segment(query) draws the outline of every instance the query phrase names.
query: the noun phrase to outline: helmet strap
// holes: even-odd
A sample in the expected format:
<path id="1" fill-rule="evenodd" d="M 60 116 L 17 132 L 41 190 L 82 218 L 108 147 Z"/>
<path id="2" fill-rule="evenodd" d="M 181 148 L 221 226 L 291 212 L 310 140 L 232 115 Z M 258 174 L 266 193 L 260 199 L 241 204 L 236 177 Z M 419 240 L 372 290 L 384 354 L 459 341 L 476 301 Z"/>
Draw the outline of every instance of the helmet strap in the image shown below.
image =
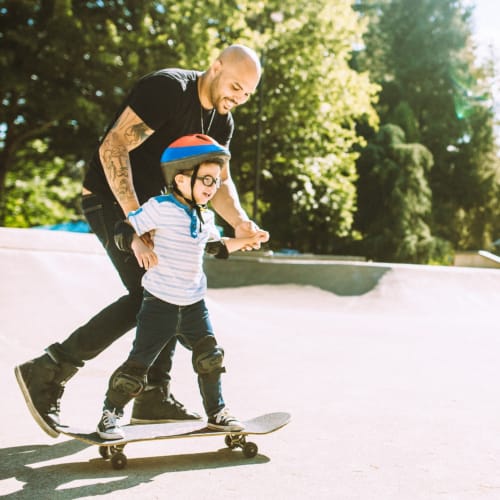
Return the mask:
<path id="1" fill-rule="evenodd" d="M 200 233 L 202 230 L 202 225 L 204 222 L 201 210 L 206 206 L 200 206 L 196 201 L 194 195 L 194 187 L 196 179 L 200 165 L 194 166 L 193 172 L 191 176 L 191 180 L 190 184 L 191 188 L 191 199 L 185 197 L 181 192 L 174 181 L 173 191 L 185 201 L 189 205 L 191 209 L 195 210 L 195 211 L 200 223 L 199 227 Z"/>

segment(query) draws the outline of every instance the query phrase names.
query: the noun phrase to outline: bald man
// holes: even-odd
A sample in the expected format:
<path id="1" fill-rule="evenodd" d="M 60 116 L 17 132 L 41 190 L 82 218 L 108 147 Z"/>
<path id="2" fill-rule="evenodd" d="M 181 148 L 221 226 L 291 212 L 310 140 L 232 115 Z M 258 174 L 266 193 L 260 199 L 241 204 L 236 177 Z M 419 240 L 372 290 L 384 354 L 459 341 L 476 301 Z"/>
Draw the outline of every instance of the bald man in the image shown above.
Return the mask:
<path id="1" fill-rule="evenodd" d="M 44 431 L 52 437 L 58 437 L 60 402 L 66 382 L 89 360 L 93 358 L 136 325 L 136 318 L 143 296 L 141 281 L 144 271 L 132 256 L 119 250 L 114 243 L 114 226 L 150 198 L 159 194 L 165 188 L 160 166 L 160 157 L 165 148 L 181 136 L 199 133 L 209 135 L 228 149 L 234 128 L 231 110 L 247 101 L 255 91 L 261 75 L 261 65 L 254 51 L 244 45 L 232 45 L 221 52 L 205 72 L 173 68 L 156 71 L 141 78 L 125 99 L 112 121 L 89 164 L 82 188 L 82 209 L 92 230 L 100 240 L 127 290 L 127 294 L 106 307 L 62 341 L 50 345 L 41 356 L 15 367 L 15 374 L 31 415 Z M 186 409 L 170 392 L 170 373 L 175 346 L 175 338 L 160 354 L 148 373 L 148 387 L 135 399 L 131 423 L 146 423 L 198 419 L 199 415 Z M 262 231 L 264 242 L 269 236 L 250 221 L 241 204 L 227 164 L 221 173 L 222 184 L 212 202 L 214 208 L 234 229 L 236 237 L 247 237 Z M 98 288 L 100 277 L 96 275 L 95 283 Z M 145 242 L 152 244 L 146 235 Z"/>

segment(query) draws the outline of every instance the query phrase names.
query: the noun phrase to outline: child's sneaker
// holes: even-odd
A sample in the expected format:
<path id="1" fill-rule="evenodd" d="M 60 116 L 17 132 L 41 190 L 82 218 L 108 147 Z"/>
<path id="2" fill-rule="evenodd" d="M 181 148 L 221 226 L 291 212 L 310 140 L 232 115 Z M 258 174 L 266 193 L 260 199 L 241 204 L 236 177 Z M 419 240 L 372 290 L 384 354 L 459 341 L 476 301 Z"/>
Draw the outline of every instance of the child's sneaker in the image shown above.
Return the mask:
<path id="1" fill-rule="evenodd" d="M 228 408 L 224 408 L 208 418 L 207 427 L 212 429 L 228 431 L 239 431 L 244 429 L 244 425 L 235 417 L 230 414 Z"/>
<path id="2" fill-rule="evenodd" d="M 101 419 L 97 427 L 97 433 L 102 439 L 111 440 L 123 439 L 125 437 L 123 431 L 118 422 L 119 418 L 123 416 L 123 413 L 118 412 L 114 409 L 111 411 L 107 409 L 104 409 Z"/>

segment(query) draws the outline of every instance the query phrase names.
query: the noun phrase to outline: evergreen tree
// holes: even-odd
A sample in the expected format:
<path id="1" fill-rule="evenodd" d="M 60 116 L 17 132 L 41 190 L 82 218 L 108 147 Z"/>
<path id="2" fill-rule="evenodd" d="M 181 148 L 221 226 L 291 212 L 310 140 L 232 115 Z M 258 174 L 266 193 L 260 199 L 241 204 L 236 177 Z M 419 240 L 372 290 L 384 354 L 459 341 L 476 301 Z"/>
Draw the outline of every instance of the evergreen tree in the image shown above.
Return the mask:
<path id="1" fill-rule="evenodd" d="M 455 249 L 478 249 L 490 243 L 498 212 L 494 207 L 498 207 L 498 161 L 493 133 L 494 115 L 489 81 L 491 73 L 488 68 L 475 63 L 470 23 L 471 10 L 458 0 L 418 0 L 383 0 L 379 1 L 363 0 L 357 6 L 370 20 L 365 49 L 357 60 L 359 68 L 368 69 L 373 79 L 383 87 L 377 109 L 382 123 L 392 123 L 402 128 L 409 140 L 420 143 L 432 152 L 434 166 L 427 176 L 433 200 L 430 228 L 435 236 L 448 240 Z M 360 198 L 360 206 L 369 206 L 371 201 Z"/>
<path id="2" fill-rule="evenodd" d="M 402 129 L 394 125 L 383 125 L 364 150 L 358 162 L 359 173 L 358 192 L 359 198 L 365 201 L 356 215 L 357 226 L 364 236 L 363 249 L 367 257 L 377 260 L 402 262 L 425 263 L 450 259 L 450 248 L 446 243 L 432 236 L 429 224 L 432 211 L 432 197 L 428 179 L 433 163 L 432 153 L 421 144 L 406 143 L 405 135 Z"/>

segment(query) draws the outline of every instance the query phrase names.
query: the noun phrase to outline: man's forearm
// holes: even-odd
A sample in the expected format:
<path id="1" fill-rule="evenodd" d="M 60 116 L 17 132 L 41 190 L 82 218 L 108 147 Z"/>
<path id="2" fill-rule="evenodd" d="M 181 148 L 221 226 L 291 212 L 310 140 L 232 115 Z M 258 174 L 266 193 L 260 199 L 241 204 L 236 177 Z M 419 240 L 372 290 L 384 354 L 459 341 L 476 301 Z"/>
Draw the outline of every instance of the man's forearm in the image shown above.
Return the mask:
<path id="1" fill-rule="evenodd" d="M 222 184 L 211 202 L 214 209 L 224 220 L 234 228 L 242 222 L 250 220 L 249 218 L 241 206 L 236 188 L 231 178 L 227 178 Z"/>
<path id="2" fill-rule="evenodd" d="M 105 137 L 99 149 L 99 153 L 104 172 L 110 188 L 121 207 L 125 215 L 139 207 L 139 203 L 134 187 L 129 152 L 141 144 L 154 132 L 137 116 L 133 110 L 127 107 Z"/>
<path id="3" fill-rule="evenodd" d="M 120 205 L 125 215 L 138 208 L 139 204 L 133 185 L 129 154 L 125 146 L 113 141 L 113 131 L 111 131 L 103 142 L 99 150 L 100 157 L 106 178 L 113 194 Z"/>

